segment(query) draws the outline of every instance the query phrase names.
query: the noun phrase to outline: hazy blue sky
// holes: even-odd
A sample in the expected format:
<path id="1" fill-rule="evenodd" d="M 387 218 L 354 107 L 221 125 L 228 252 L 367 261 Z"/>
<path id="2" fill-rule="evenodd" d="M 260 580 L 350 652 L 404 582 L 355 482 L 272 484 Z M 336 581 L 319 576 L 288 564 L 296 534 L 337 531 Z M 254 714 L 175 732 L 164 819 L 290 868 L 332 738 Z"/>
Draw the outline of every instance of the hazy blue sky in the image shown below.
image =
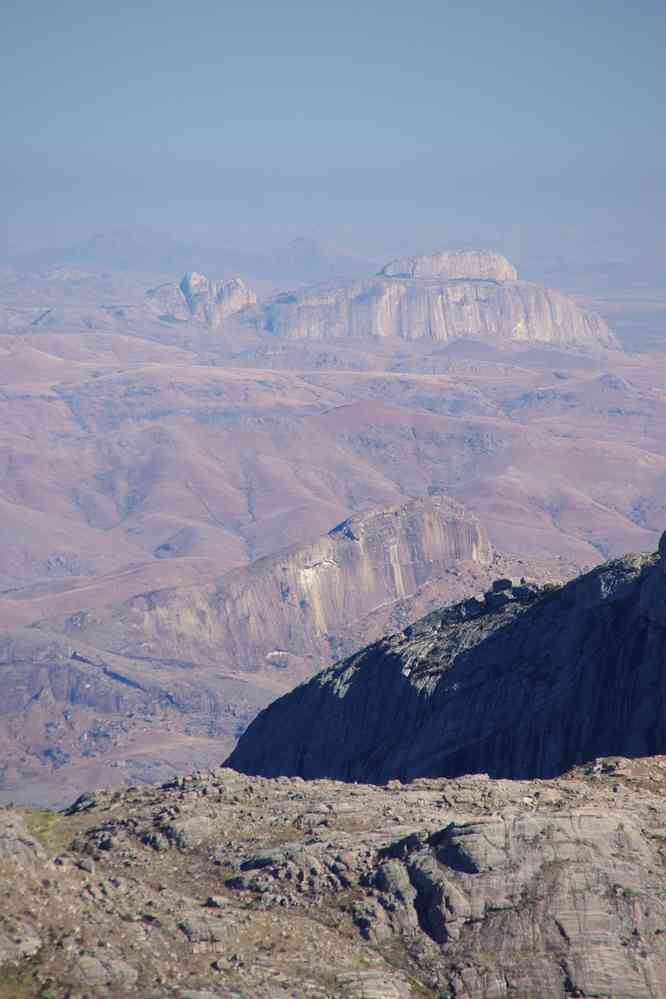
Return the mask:
<path id="1" fill-rule="evenodd" d="M 578 0 L 462 3 L 430 0 L 337 0 L 333 2 L 162 2 L 8 0 L 0 35 L 0 72 L 3 76 L 1 204 L 9 245 L 16 248 L 75 239 L 112 225 L 137 223 L 222 244 L 252 246 L 308 233 L 368 252 L 462 242 L 494 242 L 590 256 L 664 251 L 666 24 L 663 2 Z"/>

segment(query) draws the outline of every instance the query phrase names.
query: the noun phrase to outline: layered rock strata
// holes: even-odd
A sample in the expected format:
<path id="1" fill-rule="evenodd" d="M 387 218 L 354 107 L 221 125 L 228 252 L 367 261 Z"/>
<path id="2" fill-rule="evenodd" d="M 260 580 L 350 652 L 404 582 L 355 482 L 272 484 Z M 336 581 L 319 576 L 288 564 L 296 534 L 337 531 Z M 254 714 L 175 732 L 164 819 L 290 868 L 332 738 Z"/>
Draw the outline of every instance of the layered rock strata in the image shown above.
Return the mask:
<path id="1" fill-rule="evenodd" d="M 483 772 L 500 777 L 549 777 L 582 760 L 613 753 L 631 756 L 666 751 L 666 557 L 662 540 L 662 555 L 635 555 L 609 562 L 562 587 L 536 587 L 501 579 L 486 595 L 429 615 L 400 634 L 382 640 L 335 667 L 329 668 L 264 710 L 251 725 L 228 762 L 244 772 L 268 775 L 284 774 L 380 782 L 390 779 Z"/>

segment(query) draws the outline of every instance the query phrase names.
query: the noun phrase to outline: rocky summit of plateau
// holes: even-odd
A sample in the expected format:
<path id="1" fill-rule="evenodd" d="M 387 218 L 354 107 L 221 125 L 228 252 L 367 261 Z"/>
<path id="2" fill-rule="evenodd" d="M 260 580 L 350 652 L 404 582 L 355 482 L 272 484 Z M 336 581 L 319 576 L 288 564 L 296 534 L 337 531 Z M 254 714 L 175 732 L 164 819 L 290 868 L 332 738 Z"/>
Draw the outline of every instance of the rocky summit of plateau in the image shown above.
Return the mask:
<path id="1" fill-rule="evenodd" d="M 540 778 L 556 776 L 579 762 L 606 755 L 640 756 L 666 751 L 665 697 L 666 633 L 666 533 L 656 555 L 631 555 L 604 564 L 562 586 L 534 586 L 524 581 L 496 580 L 489 592 L 428 615 L 402 632 L 372 645 L 345 661 L 322 672 L 262 711 L 243 736 L 227 764 L 247 773 L 379 782 L 479 772 L 506 778 Z"/>
<path id="2" fill-rule="evenodd" d="M 380 275 L 388 277 L 421 279 L 430 278 L 439 278 L 443 280 L 485 280 L 497 282 L 518 280 L 518 271 L 503 255 L 486 250 L 467 251 L 440 252 L 427 256 L 413 256 L 392 261 L 381 269 Z"/>
<path id="3" fill-rule="evenodd" d="M 319 285 L 295 293 L 278 295 L 264 305 L 256 321 L 262 328 L 275 335 L 292 339 L 322 339 L 327 337 L 368 338 L 396 337 L 409 340 L 428 339 L 445 343 L 462 338 L 488 340 L 499 346 L 542 344 L 590 349 L 609 348 L 618 345 L 603 318 L 580 307 L 563 293 L 518 280 L 517 271 L 504 256 L 487 251 L 460 251 L 400 259 L 386 265 L 375 278 Z"/>
<path id="4" fill-rule="evenodd" d="M 202 322 L 212 327 L 219 327 L 227 317 L 233 316 L 256 304 L 257 296 L 239 276 L 225 281 L 213 281 L 204 275 L 194 272 L 186 274 L 179 283 L 169 283 L 161 285 L 146 292 L 146 303 L 162 320 L 187 322 L 193 320 Z"/>
<path id="5" fill-rule="evenodd" d="M 627 760 L 615 757 L 596 759 L 554 780 L 491 780 L 485 775 L 390 782 L 382 787 L 295 778 L 261 779 L 220 767 L 153 785 L 84 794 L 64 813 L 0 809 L 0 999 L 339 999 L 660 999 L 666 991 L 666 894 L 665 889 L 666 757 Z"/>

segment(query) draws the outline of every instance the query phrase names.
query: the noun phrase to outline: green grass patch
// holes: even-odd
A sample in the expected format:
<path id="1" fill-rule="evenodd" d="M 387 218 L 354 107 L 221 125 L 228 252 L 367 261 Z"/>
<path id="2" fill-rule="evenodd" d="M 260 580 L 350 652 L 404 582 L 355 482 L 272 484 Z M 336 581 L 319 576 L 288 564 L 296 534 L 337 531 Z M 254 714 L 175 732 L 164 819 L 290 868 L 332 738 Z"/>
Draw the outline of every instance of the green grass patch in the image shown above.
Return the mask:
<path id="1" fill-rule="evenodd" d="M 60 813 L 49 810 L 27 810 L 23 812 L 27 828 L 30 833 L 49 854 L 56 852 L 64 846 L 69 837 L 65 831 L 64 817 Z"/>

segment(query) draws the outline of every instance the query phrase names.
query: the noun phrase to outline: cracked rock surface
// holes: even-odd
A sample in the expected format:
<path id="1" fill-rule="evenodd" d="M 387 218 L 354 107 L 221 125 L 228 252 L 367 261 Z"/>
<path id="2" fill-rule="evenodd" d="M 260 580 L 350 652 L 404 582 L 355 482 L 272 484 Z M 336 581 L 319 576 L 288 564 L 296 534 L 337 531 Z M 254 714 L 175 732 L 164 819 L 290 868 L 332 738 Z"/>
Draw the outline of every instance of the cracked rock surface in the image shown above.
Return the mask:
<path id="1" fill-rule="evenodd" d="M 481 775 L 372 785 L 249 777 L 226 768 L 202 772 L 164 784 L 85 794 L 65 814 L 0 810 L 0 998 L 62 999 L 135 996 L 181 999 L 504 999 L 620 996 L 624 999 L 656 999 L 666 994 L 665 757 L 628 760 L 615 757 L 597 760 L 553 780 L 511 781 Z"/>

